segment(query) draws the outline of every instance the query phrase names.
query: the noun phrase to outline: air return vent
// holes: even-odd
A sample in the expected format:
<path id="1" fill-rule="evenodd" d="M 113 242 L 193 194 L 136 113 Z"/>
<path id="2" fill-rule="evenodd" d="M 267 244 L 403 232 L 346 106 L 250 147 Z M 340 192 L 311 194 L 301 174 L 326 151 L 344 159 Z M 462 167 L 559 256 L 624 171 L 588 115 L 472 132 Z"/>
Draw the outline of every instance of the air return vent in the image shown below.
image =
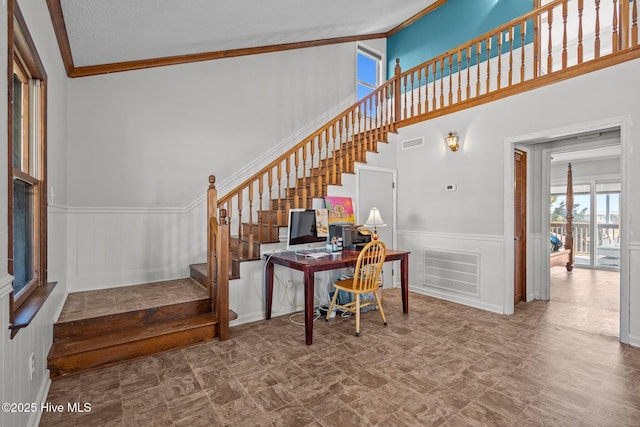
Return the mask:
<path id="1" fill-rule="evenodd" d="M 460 294 L 475 296 L 479 296 L 479 262 L 480 254 L 476 253 L 458 252 L 451 252 L 429 249 L 425 249 L 424 256 L 424 286 L 429 287 L 436 288 Z"/>
<path id="2" fill-rule="evenodd" d="M 401 146 L 403 150 L 404 150 L 421 146 L 425 145 L 424 144 L 424 138 L 422 137 L 418 137 L 420 138 L 416 138 L 408 140 L 402 141 Z"/>

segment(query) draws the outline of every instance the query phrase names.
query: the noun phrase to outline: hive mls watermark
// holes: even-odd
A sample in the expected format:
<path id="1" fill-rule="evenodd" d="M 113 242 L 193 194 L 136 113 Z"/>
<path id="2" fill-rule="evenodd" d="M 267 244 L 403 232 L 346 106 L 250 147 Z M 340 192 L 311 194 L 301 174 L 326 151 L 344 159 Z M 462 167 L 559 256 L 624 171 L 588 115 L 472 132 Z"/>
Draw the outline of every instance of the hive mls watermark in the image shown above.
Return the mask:
<path id="1" fill-rule="evenodd" d="M 38 403 L 12 402 L 4 402 L 1 406 L 2 412 L 9 413 L 29 413 L 41 411 L 41 412 L 62 413 L 64 412 L 69 413 L 84 413 L 91 412 L 92 408 L 91 403 L 87 402 L 67 402 L 67 404 L 56 404 L 49 402 Z"/>

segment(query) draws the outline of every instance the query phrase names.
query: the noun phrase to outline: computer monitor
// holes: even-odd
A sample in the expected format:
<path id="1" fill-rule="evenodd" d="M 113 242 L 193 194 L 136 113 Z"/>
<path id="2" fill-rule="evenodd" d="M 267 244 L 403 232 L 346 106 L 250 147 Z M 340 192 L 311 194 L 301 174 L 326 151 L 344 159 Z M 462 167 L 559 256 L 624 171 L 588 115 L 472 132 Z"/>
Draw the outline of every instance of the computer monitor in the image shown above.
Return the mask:
<path id="1" fill-rule="evenodd" d="M 324 248 L 327 240 L 327 236 L 318 236 L 316 221 L 316 211 L 312 209 L 290 209 L 288 218 L 287 237 L 287 250 L 300 252 L 305 250 L 320 249 Z"/>

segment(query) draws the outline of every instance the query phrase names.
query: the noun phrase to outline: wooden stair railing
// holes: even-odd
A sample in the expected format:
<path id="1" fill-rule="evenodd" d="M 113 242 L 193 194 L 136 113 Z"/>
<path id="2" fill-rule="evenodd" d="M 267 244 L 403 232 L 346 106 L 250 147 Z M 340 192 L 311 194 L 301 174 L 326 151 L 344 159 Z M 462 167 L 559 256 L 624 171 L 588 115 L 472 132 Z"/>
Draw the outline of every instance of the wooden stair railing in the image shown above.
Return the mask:
<path id="1" fill-rule="evenodd" d="M 326 196 L 327 185 L 340 185 L 342 173 L 353 173 L 355 161 L 365 161 L 367 151 L 376 151 L 378 142 L 385 141 L 389 132 L 395 132 L 398 128 L 530 90 L 623 62 L 639 58 L 637 0 L 556 0 L 402 73 L 398 59 L 392 78 L 250 177 L 212 205 L 225 210 L 229 241 L 231 278 L 239 277 L 239 260 L 259 260 L 259 244 L 278 241 L 278 227 L 286 225 L 286 216 L 288 208 L 310 208 L 312 198 Z"/>
<path id="2" fill-rule="evenodd" d="M 342 173 L 354 173 L 354 162 L 366 162 L 366 152 L 376 152 L 378 142 L 385 142 L 389 132 L 395 131 L 395 116 L 396 108 L 393 95 L 397 89 L 396 80 L 390 80 L 343 112 L 253 175 L 220 199 L 213 206 L 210 200 L 210 209 L 219 208 L 226 210 L 230 233 L 230 246 L 232 262 L 231 277 L 238 277 L 237 260 L 254 260 L 259 258 L 259 244 L 278 241 L 279 227 L 286 226 L 288 208 L 310 208 L 312 199 L 326 196 L 327 185 L 340 185 Z"/>
<path id="3" fill-rule="evenodd" d="M 399 93 L 401 97 L 396 126 L 401 127 L 499 99 L 639 57 L 637 0 L 556 0 L 413 68 L 401 73 Z"/>

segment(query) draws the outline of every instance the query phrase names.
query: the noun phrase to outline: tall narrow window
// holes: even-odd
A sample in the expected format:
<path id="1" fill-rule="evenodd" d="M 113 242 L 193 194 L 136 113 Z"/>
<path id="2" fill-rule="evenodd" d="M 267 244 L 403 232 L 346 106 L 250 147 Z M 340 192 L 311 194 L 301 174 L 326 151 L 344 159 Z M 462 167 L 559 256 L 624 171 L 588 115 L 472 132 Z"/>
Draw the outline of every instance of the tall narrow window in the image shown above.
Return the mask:
<path id="1" fill-rule="evenodd" d="M 381 56 L 372 51 L 361 46 L 358 46 L 356 59 L 356 87 L 357 101 L 368 95 L 381 84 Z"/>
<path id="2" fill-rule="evenodd" d="M 9 52 L 10 64 L 13 64 L 13 77 L 9 83 L 9 132 L 8 145 L 10 180 L 8 188 L 9 192 L 8 208 L 9 214 L 8 270 L 13 276 L 12 322 L 14 314 L 37 288 L 46 282 L 46 243 L 45 148 L 46 74 L 16 2 L 9 2 L 13 9 L 13 26 L 10 31 Z"/>

